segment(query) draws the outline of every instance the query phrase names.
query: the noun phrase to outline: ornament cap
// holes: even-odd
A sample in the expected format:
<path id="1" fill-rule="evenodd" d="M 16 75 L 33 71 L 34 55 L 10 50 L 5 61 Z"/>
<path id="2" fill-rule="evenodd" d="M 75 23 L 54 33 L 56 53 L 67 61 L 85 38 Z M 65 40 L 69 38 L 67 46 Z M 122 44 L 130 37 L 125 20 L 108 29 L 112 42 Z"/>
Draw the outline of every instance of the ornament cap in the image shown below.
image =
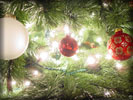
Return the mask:
<path id="1" fill-rule="evenodd" d="M 115 33 L 122 33 L 123 32 L 121 28 L 117 28 L 116 30 L 115 28 Z"/>
<path id="2" fill-rule="evenodd" d="M 16 20 L 16 16 L 15 16 L 11 14 L 6 13 L 4 17 L 8 18 L 12 18 Z"/>
<path id="3" fill-rule="evenodd" d="M 72 37 L 68 34 L 65 36 L 68 38 Z"/>

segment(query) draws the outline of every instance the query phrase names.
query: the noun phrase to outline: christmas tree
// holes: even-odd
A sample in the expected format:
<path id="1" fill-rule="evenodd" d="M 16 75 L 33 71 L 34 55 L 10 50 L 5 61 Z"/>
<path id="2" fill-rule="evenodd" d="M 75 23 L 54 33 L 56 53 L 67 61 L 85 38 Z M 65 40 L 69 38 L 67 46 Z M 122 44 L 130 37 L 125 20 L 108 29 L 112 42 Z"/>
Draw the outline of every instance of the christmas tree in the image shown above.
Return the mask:
<path id="1" fill-rule="evenodd" d="M 11 36 L 3 37 L 5 35 L 0 34 L 0 59 L 0 100 L 133 100 L 133 29 L 133 18 L 132 14 L 133 8 L 133 0 L 0 0 L 0 22 L 1 33 L 5 30 L 9 31 L 8 34 L 11 34 Z M 24 27 L 27 31 L 28 35 L 23 40 L 20 44 L 19 40 L 23 38 L 16 36 L 22 32 L 21 27 L 19 30 L 19 25 Z M 19 56 L 16 51 L 14 46 L 15 45 L 18 51 L 21 48 L 25 48 Z M 11 46 L 11 49 L 4 49 L 5 44 L 2 42 L 6 39 L 8 44 L 7 48 Z M 12 58 L 8 55 L 13 54 L 18 55 Z M 11 44 L 14 39 L 15 43 L 13 46 Z M 3 29 L 3 25 L 6 26 L 6 22 L 8 26 Z M 17 29 L 12 32 L 10 30 Z M 9 42 L 10 38 L 14 38 Z M 5 51 L 7 51 L 7 55 L 6 56 Z M 12 35 L 11 33 L 16 34 Z M 11 50 L 14 49 L 14 52 Z"/>

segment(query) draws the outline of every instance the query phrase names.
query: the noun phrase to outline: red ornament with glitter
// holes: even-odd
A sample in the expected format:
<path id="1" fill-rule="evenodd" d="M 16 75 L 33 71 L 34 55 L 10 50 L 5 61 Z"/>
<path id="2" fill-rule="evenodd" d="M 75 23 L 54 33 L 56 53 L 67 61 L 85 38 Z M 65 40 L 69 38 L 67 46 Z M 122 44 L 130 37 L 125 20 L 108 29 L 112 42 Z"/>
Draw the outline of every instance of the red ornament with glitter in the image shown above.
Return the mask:
<path id="1" fill-rule="evenodd" d="M 66 37 L 61 40 L 59 47 L 61 54 L 65 56 L 69 57 L 73 56 L 76 52 L 78 48 L 78 46 L 76 40 L 72 38 L 68 35 Z"/>
<path id="2" fill-rule="evenodd" d="M 112 59 L 113 58 L 116 60 L 126 60 L 130 58 L 133 54 L 133 38 L 129 35 L 125 33 L 123 33 L 122 29 L 116 29 L 115 33 L 110 39 L 108 42 L 107 49 L 108 47 L 108 52 L 112 55 Z"/>

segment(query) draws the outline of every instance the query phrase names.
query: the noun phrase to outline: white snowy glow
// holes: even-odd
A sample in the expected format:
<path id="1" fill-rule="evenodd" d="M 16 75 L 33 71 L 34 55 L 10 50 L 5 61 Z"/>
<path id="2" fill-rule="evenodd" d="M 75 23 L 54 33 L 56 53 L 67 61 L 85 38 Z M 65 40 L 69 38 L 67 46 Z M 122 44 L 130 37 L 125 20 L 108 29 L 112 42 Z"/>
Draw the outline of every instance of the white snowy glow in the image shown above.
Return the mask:
<path id="1" fill-rule="evenodd" d="M 62 63 L 60 62 L 62 61 L 58 60 L 51 58 L 51 59 L 56 65 L 60 65 Z"/>
<path id="2" fill-rule="evenodd" d="M 31 40 L 36 41 L 40 38 L 36 36 L 36 37 Z"/>
<path id="3" fill-rule="evenodd" d="M 108 51 L 110 55 L 113 53 L 111 49 L 108 50 Z"/>
<path id="4" fill-rule="evenodd" d="M 72 56 L 71 58 L 76 61 L 79 60 L 78 56 L 76 55 Z"/>
<path id="5" fill-rule="evenodd" d="M 62 61 L 58 60 L 56 62 L 57 65 L 61 64 L 61 62 Z"/>
<path id="6" fill-rule="evenodd" d="M 65 34 L 69 34 L 70 30 L 69 31 L 69 27 L 70 26 L 66 25 L 65 24 L 64 29 Z"/>
<path id="7" fill-rule="evenodd" d="M 95 40 L 99 43 L 103 40 L 101 39 L 103 38 L 99 37 Z"/>
<path id="8" fill-rule="evenodd" d="M 86 28 L 82 28 L 79 32 L 79 35 L 82 36 L 83 36 L 85 29 Z"/>
<path id="9" fill-rule="evenodd" d="M 33 73 L 33 75 L 37 76 L 39 73 L 37 70 L 34 70 Z"/>
<path id="10" fill-rule="evenodd" d="M 121 69 L 122 68 L 122 64 L 118 63 L 116 63 L 116 67 L 117 69 Z"/>
<path id="11" fill-rule="evenodd" d="M 52 43 L 52 47 L 54 48 L 58 48 L 59 47 L 59 43 L 55 41 Z"/>
<path id="12" fill-rule="evenodd" d="M 95 15 L 95 14 L 94 11 L 90 16 L 92 19 Z"/>
<path id="13" fill-rule="evenodd" d="M 26 27 L 25 25 L 26 28 L 30 28 L 33 24 L 34 23 L 26 23 Z"/>
<path id="14" fill-rule="evenodd" d="M 71 36 L 73 38 L 75 38 L 75 34 L 72 33 Z"/>
<path id="15" fill-rule="evenodd" d="M 78 46 L 82 45 L 81 44 L 80 40 L 78 43 Z"/>
<path id="16" fill-rule="evenodd" d="M 57 31 L 53 30 L 50 32 L 50 35 L 53 39 L 55 36 L 55 32 Z"/>
<path id="17" fill-rule="evenodd" d="M 39 58 L 43 61 L 45 61 L 48 57 L 48 53 L 46 52 L 41 52 L 39 56 Z"/>
<path id="18" fill-rule="evenodd" d="M 11 83 L 12 85 L 16 85 L 16 81 L 12 81 Z"/>
<path id="19" fill-rule="evenodd" d="M 109 96 L 110 94 L 110 92 L 108 91 L 104 93 L 105 96 Z"/>
<path id="20" fill-rule="evenodd" d="M 105 58 L 108 60 L 111 60 L 112 58 L 113 57 L 109 54 L 107 54 Z"/>
<path id="21" fill-rule="evenodd" d="M 30 86 L 31 82 L 29 81 L 25 81 L 24 84 L 26 87 Z"/>
<path id="22" fill-rule="evenodd" d="M 87 64 L 92 65 L 96 63 L 96 59 L 92 56 L 89 56 L 87 59 Z"/>
<path id="23" fill-rule="evenodd" d="M 94 55 L 97 57 L 95 58 L 99 58 L 98 59 L 102 57 L 102 55 L 98 54 Z"/>
<path id="24" fill-rule="evenodd" d="M 108 4 L 104 2 L 103 5 L 105 7 L 109 6 L 108 5 Z"/>

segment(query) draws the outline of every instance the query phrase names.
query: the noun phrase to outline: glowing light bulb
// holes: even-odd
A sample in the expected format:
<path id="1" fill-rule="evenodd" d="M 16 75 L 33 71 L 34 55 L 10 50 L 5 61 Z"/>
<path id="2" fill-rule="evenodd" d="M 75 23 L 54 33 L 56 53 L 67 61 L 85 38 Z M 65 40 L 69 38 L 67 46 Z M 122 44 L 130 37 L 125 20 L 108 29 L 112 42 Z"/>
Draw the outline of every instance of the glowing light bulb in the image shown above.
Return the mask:
<path id="1" fill-rule="evenodd" d="M 96 59 L 94 57 L 90 56 L 87 58 L 87 63 L 91 65 L 95 64 L 96 63 Z"/>
<path id="2" fill-rule="evenodd" d="M 34 72 L 33 70 L 33 75 L 37 76 L 39 73 L 36 69 Z"/>
<path id="3" fill-rule="evenodd" d="M 53 49 L 54 48 L 58 48 L 59 44 L 58 42 L 54 41 L 52 44 Z"/>
<path id="4" fill-rule="evenodd" d="M 53 39 L 55 36 L 55 30 L 53 30 L 50 32 L 50 35 Z"/>
<path id="5" fill-rule="evenodd" d="M 30 86 L 31 82 L 29 81 L 25 81 L 24 84 L 26 87 Z"/>
<path id="6" fill-rule="evenodd" d="M 101 39 L 103 38 L 99 37 L 95 40 L 99 43 L 103 40 Z"/>
<path id="7" fill-rule="evenodd" d="M 12 85 L 16 85 L 16 81 L 12 81 L 11 83 Z"/>
<path id="8" fill-rule="evenodd" d="M 112 57 L 110 54 L 107 54 L 105 58 L 109 60 L 113 58 Z"/>
<path id="9" fill-rule="evenodd" d="M 66 25 L 64 27 L 64 32 L 67 34 L 70 32 L 69 27 L 70 26 Z"/>
<path id="10" fill-rule="evenodd" d="M 75 38 L 75 36 L 72 32 L 71 37 Z"/>
<path id="11" fill-rule="evenodd" d="M 78 43 L 78 46 L 82 45 L 81 44 L 80 40 Z"/>
<path id="12" fill-rule="evenodd" d="M 102 57 L 102 55 L 98 54 L 94 55 L 97 57 L 95 58 L 99 58 L 98 59 Z"/>
<path id="13" fill-rule="evenodd" d="M 110 92 L 108 91 L 104 93 L 105 96 L 109 96 L 110 94 Z"/>
<path id="14" fill-rule="evenodd" d="M 46 52 L 42 52 L 41 51 L 40 56 L 39 58 L 43 61 L 45 61 L 48 57 L 48 53 Z"/>
<path id="15" fill-rule="evenodd" d="M 82 36 L 83 36 L 83 32 L 85 31 L 85 28 L 83 28 L 79 31 L 79 35 Z"/>
<path id="16" fill-rule="evenodd" d="M 95 15 L 95 14 L 94 11 L 90 16 L 92 19 Z"/>
<path id="17" fill-rule="evenodd" d="M 66 63 L 62 68 L 62 70 L 66 70 L 68 66 L 68 63 Z"/>
<path id="18" fill-rule="evenodd" d="M 29 32 L 29 35 L 31 35 L 31 32 Z"/>
<path id="19" fill-rule="evenodd" d="M 36 41 L 40 38 L 37 36 L 31 40 Z"/>
<path id="20" fill-rule="evenodd" d="M 108 4 L 104 2 L 103 5 L 104 7 L 108 7 Z"/>
<path id="21" fill-rule="evenodd" d="M 111 56 L 113 53 L 111 49 L 108 50 L 108 51 Z"/>
<path id="22" fill-rule="evenodd" d="M 26 23 L 26 28 L 30 28 L 33 24 L 34 23 Z"/>
<path id="23" fill-rule="evenodd" d="M 60 65 L 62 63 L 60 62 L 62 61 L 58 60 L 51 58 L 52 62 L 53 62 L 57 65 Z"/>
<path id="24" fill-rule="evenodd" d="M 61 64 L 61 62 L 62 61 L 58 60 L 56 62 L 57 65 Z"/>
<path id="25" fill-rule="evenodd" d="M 71 58 L 76 61 L 79 60 L 78 56 L 76 55 L 72 56 Z"/>
<path id="26" fill-rule="evenodd" d="M 116 63 L 116 67 L 117 69 L 121 69 L 122 68 L 122 64 L 118 63 Z"/>

